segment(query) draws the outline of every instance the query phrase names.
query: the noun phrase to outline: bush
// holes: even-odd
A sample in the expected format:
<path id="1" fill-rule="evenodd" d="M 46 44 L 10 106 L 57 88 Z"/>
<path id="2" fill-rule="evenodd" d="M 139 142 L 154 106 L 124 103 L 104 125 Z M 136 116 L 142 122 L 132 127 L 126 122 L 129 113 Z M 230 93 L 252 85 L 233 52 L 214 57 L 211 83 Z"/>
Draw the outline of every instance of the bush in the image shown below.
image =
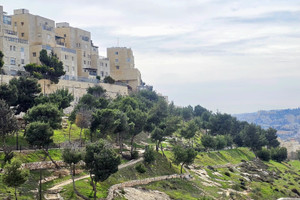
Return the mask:
<path id="1" fill-rule="evenodd" d="M 154 154 L 155 154 L 154 150 L 152 146 L 146 146 L 145 149 L 144 155 L 144 159 L 145 163 L 149 164 L 155 161 L 155 157 Z"/>
<path id="2" fill-rule="evenodd" d="M 114 84 L 115 82 L 115 81 L 112 77 L 108 76 L 104 78 L 104 83 Z"/>
<path id="3" fill-rule="evenodd" d="M 133 153 L 131 155 L 131 159 L 136 159 L 140 156 L 139 155 L 138 151 L 133 151 Z"/>
<path id="4" fill-rule="evenodd" d="M 259 151 L 256 153 L 259 158 L 264 161 L 269 161 L 271 157 L 271 154 L 269 150 L 264 148 L 263 149 Z"/>
<path id="5" fill-rule="evenodd" d="M 146 171 L 145 167 L 141 164 L 138 165 L 134 168 L 140 173 L 145 173 Z"/>
<path id="6" fill-rule="evenodd" d="M 224 174 L 229 177 L 231 176 L 229 172 L 225 172 Z"/>
<path id="7" fill-rule="evenodd" d="M 284 147 L 279 147 L 271 149 L 271 156 L 272 160 L 274 160 L 278 162 L 282 162 L 282 161 L 286 160 L 287 156 L 287 149 Z"/>

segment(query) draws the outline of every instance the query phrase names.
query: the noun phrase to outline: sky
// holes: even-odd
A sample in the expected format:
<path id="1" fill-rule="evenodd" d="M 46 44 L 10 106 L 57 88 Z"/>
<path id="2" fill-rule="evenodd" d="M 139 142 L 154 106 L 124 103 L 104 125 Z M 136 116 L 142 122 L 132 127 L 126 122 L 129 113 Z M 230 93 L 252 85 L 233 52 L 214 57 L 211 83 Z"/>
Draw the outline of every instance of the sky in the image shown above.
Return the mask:
<path id="1" fill-rule="evenodd" d="M 135 66 L 141 71 L 143 81 L 147 84 L 152 85 L 156 91 L 166 96 L 177 105 L 182 106 L 193 105 L 200 105 L 214 112 L 228 113 L 233 114 L 275 109 L 294 108 L 300 107 L 300 0 L 136 0 L 58 0 L 0 0 L 0 4 L 8 14 L 12 14 L 14 9 L 23 8 L 29 9 L 30 13 L 52 19 L 56 22 L 69 22 L 71 26 L 91 31 L 93 43 L 99 47 L 100 55 L 106 56 L 106 47 L 124 46 L 132 48 L 135 58 Z"/>

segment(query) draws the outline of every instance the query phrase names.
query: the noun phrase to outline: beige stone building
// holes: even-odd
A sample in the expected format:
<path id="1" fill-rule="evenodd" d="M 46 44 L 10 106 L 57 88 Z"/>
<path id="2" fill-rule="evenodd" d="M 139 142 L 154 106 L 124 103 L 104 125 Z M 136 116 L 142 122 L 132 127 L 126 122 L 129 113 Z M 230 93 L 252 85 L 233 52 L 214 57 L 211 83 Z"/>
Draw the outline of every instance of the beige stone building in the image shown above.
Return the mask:
<path id="1" fill-rule="evenodd" d="M 3 7 L 1 5 L 0 8 L 0 50 L 3 52 L 4 56 L 3 60 L 4 62 L 4 66 L 3 68 L 5 73 L 10 74 L 17 74 L 18 71 L 23 71 L 26 64 L 29 64 L 29 47 L 28 40 L 20 38 L 18 35 L 18 32 L 14 30 L 13 24 L 12 17 L 8 15 L 3 11 Z"/>
<path id="2" fill-rule="evenodd" d="M 142 81 L 141 80 L 141 75 L 140 71 L 136 68 L 135 67 L 134 62 L 134 58 L 132 50 L 130 48 L 122 47 L 110 47 L 112 48 L 107 48 L 107 57 L 109 58 L 110 64 L 110 71 L 111 77 L 117 81 L 120 81 L 129 85 L 132 90 L 133 91 L 137 91 L 138 86 L 140 86 Z"/>
<path id="3" fill-rule="evenodd" d="M 100 78 L 102 81 L 105 77 L 110 76 L 110 62 L 108 58 L 100 56 L 98 60 L 97 69 L 97 75 L 101 77 Z"/>
<path id="4" fill-rule="evenodd" d="M 57 22 L 55 31 L 57 36 L 59 36 L 65 38 L 65 45 L 67 48 L 74 49 L 77 51 L 77 58 L 78 76 L 93 79 L 95 79 L 97 75 L 97 69 L 98 51 L 98 47 L 93 44 L 91 40 L 91 33 L 87 31 L 78 28 L 72 27 L 68 24 L 70 23 L 62 22 L 64 23 L 58 23 Z"/>

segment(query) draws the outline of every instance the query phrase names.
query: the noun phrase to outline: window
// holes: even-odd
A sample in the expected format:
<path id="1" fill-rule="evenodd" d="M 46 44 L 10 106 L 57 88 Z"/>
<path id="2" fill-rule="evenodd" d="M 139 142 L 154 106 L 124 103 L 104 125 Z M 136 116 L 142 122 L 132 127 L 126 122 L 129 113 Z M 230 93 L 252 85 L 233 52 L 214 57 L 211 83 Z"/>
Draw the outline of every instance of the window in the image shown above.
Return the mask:
<path id="1" fill-rule="evenodd" d="M 33 57 L 36 57 L 36 52 L 33 52 Z"/>
<path id="2" fill-rule="evenodd" d="M 69 59 L 68 58 L 67 54 L 66 56 L 65 54 L 65 60 Z"/>
<path id="3" fill-rule="evenodd" d="M 66 37 L 66 34 L 64 34 L 64 37 Z"/>
<path id="4" fill-rule="evenodd" d="M 130 62 L 130 58 L 127 58 L 127 62 Z"/>
<path id="5" fill-rule="evenodd" d="M 13 46 L 13 51 L 16 51 L 16 46 Z"/>
<path id="6" fill-rule="evenodd" d="M 115 52 L 115 55 L 118 55 L 118 52 Z"/>
<path id="7" fill-rule="evenodd" d="M 21 33 L 21 37 L 24 37 L 25 34 L 23 33 Z"/>
<path id="8" fill-rule="evenodd" d="M 69 72 L 69 66 L 65 66 L 67 72 Z"/>
<path id="9" fill-rule="evenodd" d="M 84 64 L 86 64 L 86 61 L 84 59 Z"/>
<path id="10" fill-rule="evenodd" d="M 20 50 L 20 52 L 24 52 L 24 47 L 21 47 Z"/>
<path id="11" fill-rule="evenodd" d="M 84 50 L 83 56 L 86 57 L 86 54 Z"/>
<path id="12" fill-rule="evenodd" d="M 102 70 L 101 72 L 101 76 L 103 77 L 104 76 L 104 72 Z"/>
<path id="13" fill-rule="evenodd" d="M 24 24 L 24 22 L 21 22 L 22 27 Z"/>
<path id="14" fill-rule="evenodd" d="M 108 66 L 106 62 L 105 65 L 106 68 Z"/>
<path id="15" fill-rule="evenodd" d="M 72 55 L 72 61 L 74 61 L 74 57 Z"/>
<path id="16" fill-rule="evenodd" d="M 17 22 L 14 22 L 14 26 L 17 26 Z"/>
<path id="17" fill-rule="evenodd" d="M 117 66 L 116 65 L 116 69 L 119 69 L 121 67 Z"/>
<path id="18" fill-rule="evenodd" d="M 115 59 L 115 62 L 118 62 L 118 59 Z"/>
<path id="19" fill-rule="evenodd" d="M 25 64 L 25 60 L 23 59 L 21 59 L 21 64 Z"/>
<path id="20" fill-rule="evenodd" d="M 10 61 L 11 66 L 12 65 L 16 65 L 16 59 L 15 58 L 11 58 Z"/>
<path id="21" fill-rule="evenodd" d="M 10 50 L 11 52 L 13 48 L 11 44 L 10 46 Z"/>
<path id="22" fill-rule="evenodd" d="M 101 61 L 100 66 L 103 66 L 103 63 Z"/>

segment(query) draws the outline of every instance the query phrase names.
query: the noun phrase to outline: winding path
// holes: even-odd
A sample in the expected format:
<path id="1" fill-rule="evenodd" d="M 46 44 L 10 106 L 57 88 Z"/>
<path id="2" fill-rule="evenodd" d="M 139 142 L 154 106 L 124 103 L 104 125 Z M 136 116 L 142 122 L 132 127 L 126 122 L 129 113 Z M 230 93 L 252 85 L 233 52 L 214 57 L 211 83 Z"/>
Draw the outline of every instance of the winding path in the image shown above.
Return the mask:
<path id="1" fill-rule="evenodd" d="M 119 170 L 135 164 L 139 162 L 143 161 L 143 158 L 138 158 L 140 159 L 130 161 L 124 164 L 119 165 L 118 168 Z M 72 183 L 72 179 L 69 179 L 69 180 L 61 182 L 62 183 L 57 184 L 48 190 L 58 190 L 60 188 L 64 186 Z M 88 178 L 91 176 L 89 175 L 83 175 L 85 176 L 78 177 L 73 180 L 77 181 Z"/>

